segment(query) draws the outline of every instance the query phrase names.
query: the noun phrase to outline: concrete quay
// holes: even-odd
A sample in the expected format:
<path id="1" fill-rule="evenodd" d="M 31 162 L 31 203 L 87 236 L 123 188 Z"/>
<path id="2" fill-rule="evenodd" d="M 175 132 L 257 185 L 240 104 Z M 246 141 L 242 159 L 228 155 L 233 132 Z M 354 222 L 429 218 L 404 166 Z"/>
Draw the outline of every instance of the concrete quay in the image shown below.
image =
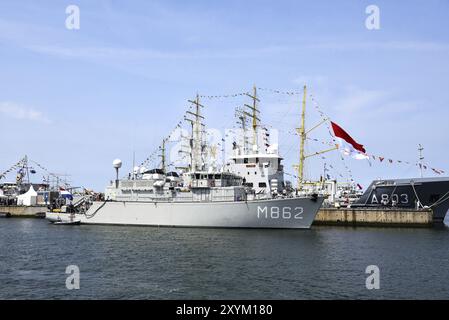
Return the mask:
<path id="1" fill-rule="evenodd" d="M 321 208 L 313 224 L 318 225 L 349 226 L 380 226 L 403 227 L 431 227 L 434 225 L 433 218 L 433 214 L 431 210 L 425 210 L 403 209 L 398 208 L 394 209 L 390 208 L 386 209 L 354 208 Z"/>

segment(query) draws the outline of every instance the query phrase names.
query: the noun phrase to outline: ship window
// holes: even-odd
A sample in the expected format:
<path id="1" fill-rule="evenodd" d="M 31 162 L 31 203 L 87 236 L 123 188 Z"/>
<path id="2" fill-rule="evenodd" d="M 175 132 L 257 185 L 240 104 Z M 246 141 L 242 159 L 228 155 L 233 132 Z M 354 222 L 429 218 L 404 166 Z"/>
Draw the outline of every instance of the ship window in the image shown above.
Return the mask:
<path id="1" fill-rule="evenodd" d="M 245 164 L 248 163 L 248 158 L 244 158 L 244 162 Z"/>
<path id="2" fill-rule="evenodd" d="M 264 188 L 268 186 L 267 185 L 265 182 L 260 182 L 259 185 L 260 188 Z"/>
<path id="3" fill-rule="evenodd" d="M 195 178 L 198 179 L 200 179 L 200 174 L 195 174 Z"/>
<path id="4" fill-rule="evenodd" d="M 215 177 L 215 179 L 221 179 L 220 175 L 218 174 L 216 174 Z"/>
<path id="5" fill-rule="evenodd" d="M 259 163 L 259 158 L 256 158 L 256 163 Z"/>
<path id="6" fill-rule="evenodd" d="M 257 172 L 255 170 L 255 175 L 257 175 Z"/>
<path id="7" fill-rule="evenodd" d="M 252 188 L 253 187 L 253 183 L 246 183 L 245 185 L 248 187 Z"/>
<path id="8" fill-rule="evenodd" d="M 250 172 L 247 172 L 247 175 L 250 175 Z"/>

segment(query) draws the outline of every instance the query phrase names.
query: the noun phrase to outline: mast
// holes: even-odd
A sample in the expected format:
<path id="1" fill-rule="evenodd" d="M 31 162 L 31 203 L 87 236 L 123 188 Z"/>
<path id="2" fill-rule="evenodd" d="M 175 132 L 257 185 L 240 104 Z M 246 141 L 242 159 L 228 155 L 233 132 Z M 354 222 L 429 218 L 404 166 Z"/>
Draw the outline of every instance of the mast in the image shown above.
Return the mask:
<path id="1" fill-rule="evenodd" d="M 257 89 L 254 85 L 253 92 L 253 115 L 252 119 L 253 133 L 253 145 L 257 145 L 257 115 L 256 113 L 258 112 L 257 107 Z"/>
<path id="2" fill-rule="evenodd" d="M 301 120 L 301 124 L 300 128 L 297 128 L 297 131 L 300 137 L 300 144 L 299 165 L 297 166 L 298 188 L 299 190 L 300 188 L 301 190 L 304 176 L 305 149 L 305 143 L 306 139 L 305 126 L 306 103 L 306 87 L 304 84 L 303 91 L 304 89 L 302 105 Z"/>
<path id="3" fill-rule="evenodd" d="M 423 162 L 424 158 L 423 156 L 423 152 L 422 152 L 424 149 L 421 144 L 418 145 L 419 161 L 420 173 L 420 177 L 423 178 Z"/>
<path id="4" fill-rule="evenodd" d="M 195 107 L 195 112 L 187 111 L 187 113 L 194 117 L 191 119 L 185 119 L 192 124 L 192 131 L 191 154 L 191 171 L 199 171 L 203 170 L 202 158 L 203 148 L 202 137 L 202 133 L 204 125 L 201 121 L 205 118 L 201 114 L 201 108 L 205 107 L 199 103 L 199 96 L 198 93 L 195 100 L 189 100 Z"/>
<path id="5" fill-rule="evenodd" d="M 254 84 L 253 90 L 253 94 L 246 93 L 247 96 L 250 97 L 253 101 L 252 105 L 245 104 L 244 106 L 250 109 L 252 113 L 249 113 L 245 111 L 244 114 L 252 118 L 253 138 L 253 151 L 259 152 L 258 151 L 257 130 L 258 124 L 260 120 L 258 116 L 260 112 L 258 109 L 257 102 L 261 102 L 260 101 L 257 97 L 257 88 Z"/>
<path id="6" fill-rule="evenodd" d="M 247 113 L 241 108 L 237 107 L 236 110 L 236 116 L 238 120 L 237 124 L 241 127 L 242 131 L 242 154 L 246 154 L 248 149 L 247 132 L 246 124 L 247 122 Z"/>
<path id="7" fill-rule="evenodd" d="M 30 183 L 30 176 L 28 162 L 28 158 L 26 154 L 24 160 L 25 161 L 24 165 L 26 169 L 27 181 L 29 185 Z"/>
<path id="8" fill-rule="evenodd" d="M 305 155 L 305 144 L 308 134 L 312 131 L 319 127 L 330 119 L 325 118 L 319 123 L 306 131 L 305 125 L 306 109 L 306 97 L 307 89 L 305 84 L 302 90 L 304 90 L 302 103 L 301 118 L 301 123 L 300 128 L 295 128 L 300 138 L 299 163 L 299 164 L 293 166 L 297 171 L 298 187 L 297 185 L 298 190 L 301 190 L 304 183 L 304 171 L 305 159 L 315 156 L 332 151 L 338 149 L 338 144 L 328 149 L 316 152 L 312 154 Z"/>
<path id="9" fill-rule="evenodd" d="M 133 155 L 132 170 L 132 179 L 134 180 L 136 178 L 135 165 L 135 148 L 133 151 Z"/>
<path id="10" fill-rule="evenodd" d="M 166 172 L 166 158 L 165 154 L 166 152 L 165 145 L 166 141 L 167 140 L 163 139 L 161 149 L 161 168 L 165 174 Z"/>

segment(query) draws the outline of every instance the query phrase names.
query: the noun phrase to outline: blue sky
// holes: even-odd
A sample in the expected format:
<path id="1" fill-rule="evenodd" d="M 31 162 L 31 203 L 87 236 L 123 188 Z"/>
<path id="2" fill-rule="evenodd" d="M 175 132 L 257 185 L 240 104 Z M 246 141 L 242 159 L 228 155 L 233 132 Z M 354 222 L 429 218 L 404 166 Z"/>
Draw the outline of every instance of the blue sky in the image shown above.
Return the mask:
<path id="1" fill-rule="evenodd" d="M 5 1 L 0 2 L 0 124 L 1 132 L 0 171 L 7 168 L 25 154 L 55 172 L 70 174 L 74 185 L 92 187 L 101 190 L 114 175 L 111 163 L 114 158 L 122 158 L 126 169 L 131 167 L 133 149 L 138 161 L 145 159 L 181 118 L 188 105 L 186 101 L 196 94 L 216 95 L 250 90 L 252 86 L 285 90 L 300 90 L 305 82 L 309 87 L 309 91 L 327 114 L 345 129 L 372 154 L 416 163 L 418 143 L 424 144 L 426 161 L 432 167 L 449 171 L 449 128 L 449 61 L 449 1 L 133 1 Z M 263 121 L 280 129 L 280 151 L 284 155 L 288 173 L 297 155 L 297 138 L 289 133 L 298 123 L 300 98 L 260 92 Z M 410 177 L 419 175 L 414 165 L 395 165 L 346 159 L 343 163 L 337 152 L 307 162 L 307 174 L 311 177 L 319 175 L 325 161 L 335 167 L 334 177 L 341 173 L 347 180 L 345 165 L 349 167 L 355 180 L 363 185 L 378 177 Z M 233 125 L 233 108 L 245 102 L 237 99 L 203 100 L 207 125 L 221 130 Z M 66 7 L 71 4 L 79 5 L 80 13 L 80 30 L 65 29 Z M 375 3 L 380 9 L 380 30 L 367 30 L 365 7 Z M 307 124 L 312 125 L 319 120 L 310 100 Z M 326 139 L 327 131 L 323 128 L 314 133 L 317 138 Z M 323 146 L 310 144 L 309 152 L 318 151 Z"/>

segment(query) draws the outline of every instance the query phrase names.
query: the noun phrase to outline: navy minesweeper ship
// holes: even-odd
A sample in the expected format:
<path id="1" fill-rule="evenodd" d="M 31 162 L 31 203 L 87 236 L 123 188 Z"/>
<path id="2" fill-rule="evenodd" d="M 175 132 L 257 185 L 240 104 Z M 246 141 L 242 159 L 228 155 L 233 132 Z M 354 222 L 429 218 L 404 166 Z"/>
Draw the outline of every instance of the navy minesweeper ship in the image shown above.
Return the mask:
<path id="1" fill-rule="evenodd" d="M 255 88 L 253 94 L 245 94 L 253 99 L 253 106 L 248 106 L 251 112 L 245 113 L 253 118 L 253 142 L 252 147 L 234 155 L 231 161 L 219 169 L 215 165 L 208 163 L 205 154 L 206 146 L 201 111 L 204 106 L 200 104 L 198 94 L 194 101 L 190 101 L 194 109 L 185 118 L 191 125 L 191 133 L 189 139 L 189 166 L 182 172 L 167 172 L 165 162 L 165 139 L 162 145 L 161 164 L 160 168 L 148 170 L 143 167 L 136 167 L 126 179 L 119 179 L 118 172 L 122 165 L 121 161 L 117 159 L 112 163 L 116 170 L 116 180 L 107 187 L 105 193 L 105 201 L 91 201 L 86 197 L 84 205 L 77 204 L 77 210 L 69 213 L 59 212 L 47 212 L 46 218 L 52 222 L 67 224 L 102 224 L 192 227 L 255 228 L 280 228 L 303 229 L 310 228 L 325 197 L 315 194 L 298 194 L 286 188 L 283 179 L 283 167 L 277 149 L 261 148 L 257 137 L 259 124 L 258 100 Z M 243 176 L 241 172 L 250 170 L 261 177 L 258 181 Z"/>

